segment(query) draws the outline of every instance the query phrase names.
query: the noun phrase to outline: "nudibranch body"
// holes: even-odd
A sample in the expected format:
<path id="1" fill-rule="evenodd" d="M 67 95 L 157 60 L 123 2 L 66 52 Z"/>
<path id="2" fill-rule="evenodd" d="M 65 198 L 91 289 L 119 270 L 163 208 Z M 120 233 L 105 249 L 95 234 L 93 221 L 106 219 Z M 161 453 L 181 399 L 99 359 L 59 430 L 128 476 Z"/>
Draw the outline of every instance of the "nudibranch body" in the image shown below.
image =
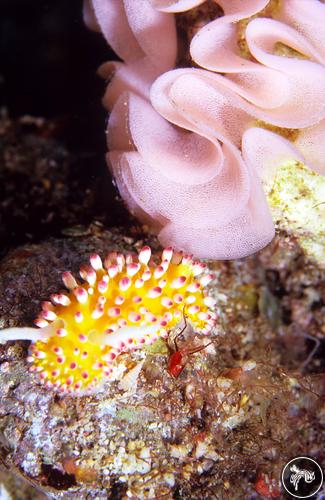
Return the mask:
<path id="1" fill-rule="evenodd" d="M 193 261 L 191 257 L 168 248 L 163 250 L 160 264 L 153 263 L 150 247 L 144 247 L 137 256 L 111 252 L 106 258 L 103 263 L 99 255 L 91 255 L 90 265 L 81 267 L 80 272 L 83 283 L 78 283 L 70 272 L 63 273 L 63 283 L 70 292 L 51 295 L 51 302 L 44 302 L 39 316 L 35 322 L 40 329 L 24 328 L 16 328 L 4 330 L 0 333 L 0 340 L 28 339 L 33 341 L 28 359 L 31 371 L 39 372 L 40 379 L 46 386 L 65 392 L 79 392 L 85 389 L 92 388 L 112 372 L 112 364 L 120 353 L 130 349 L 141 348 L 144 344 L 154 342 L 159 336 L 166 337 L 169 331 L 181 321 L 184 315 L 190 321 L 197 332 L 209 334 L 216 322 L 216 315 L 213 310 L 214 300 L 207 293 L 205 288 L 214 276 L 205 272 L 205 264 Z"/>

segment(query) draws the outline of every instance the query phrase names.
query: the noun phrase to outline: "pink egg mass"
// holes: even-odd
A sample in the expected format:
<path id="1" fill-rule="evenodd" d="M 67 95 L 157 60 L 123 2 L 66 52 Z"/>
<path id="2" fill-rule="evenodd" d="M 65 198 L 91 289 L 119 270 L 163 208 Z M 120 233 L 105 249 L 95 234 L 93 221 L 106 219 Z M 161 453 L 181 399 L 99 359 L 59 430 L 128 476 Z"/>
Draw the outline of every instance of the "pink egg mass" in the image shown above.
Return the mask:
<path id="1" fill-rule="evenodd" d="M 201 258 L 218 259 L 240 258 L 258 251 L 271 241 L 274 235 L 274 226 L 263 189 L 263 182 L 272 177 L 278 167 L 289 161 L 299 161 L 322 175 L 325 171 L 325 5 L 321 0 L 219 0 L 215 2 L 224 13 L 198 26 L 188 48 L 194 67 L 177 67 L 178 39 L 175 19 L 178 13 L 193 10 L 205 2 L 198 0 L 90 0 L 84 4 L 84 18 L 89 27 L 100 31 L 122 61 L 110 61 L 102 65 L 99 72 L 108 82 L 103 102 L 109 112 L 107 161 L 122 197 L 131 212 L 140 220 L 156 231 L 161 244 L 178 248 Z"/>

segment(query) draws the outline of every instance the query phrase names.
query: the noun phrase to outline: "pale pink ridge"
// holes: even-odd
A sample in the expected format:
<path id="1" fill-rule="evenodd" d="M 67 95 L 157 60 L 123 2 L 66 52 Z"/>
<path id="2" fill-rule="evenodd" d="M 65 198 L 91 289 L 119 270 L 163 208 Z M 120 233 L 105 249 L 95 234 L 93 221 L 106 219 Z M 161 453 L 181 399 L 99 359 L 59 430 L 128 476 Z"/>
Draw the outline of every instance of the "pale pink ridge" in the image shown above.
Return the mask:
<path id="1" fill-rule="evenodd" d="M 199 67 L 175 69 L 177 46 L 174 13 L 185 11 L 205 3 L 201 0 L 90 0 L 85 6 L 85 20 L 94 29 L 100 29 L 108 42 L 124 62 L 106 62 L 101 69 L 102 75 L 110 80 L 103 102 L 110 111 L 108 127 L 108 161 L 121 194 L 132 213 L 155 229 L 162 244 L 171 245 L 202 258 L 217 259 L 239 258 L 255 252 L 264 246 L 273 238 L 274 228 L 262 186 L 262 180 L 272 177 L 278 165 L 295 158 L 320 173 L 325 174 L 325 4 L 319 0 L 284 0 L 273 18 L 260 17 L 251 19 L 246 28 L 245 37 L 251 58 L 243 58 L 238 47 L 238 22 L 256 14 L 268 5 L 269 0 L 217 0 L 225 14 L 201 28 L 192 40 L 190 50 L 192 58 Z M 262 122 L 281 128 L 299 129 L 294 143 L 260 126 Z M 275 49 L 279 42 L 302 55 L 277 55 Z"/>

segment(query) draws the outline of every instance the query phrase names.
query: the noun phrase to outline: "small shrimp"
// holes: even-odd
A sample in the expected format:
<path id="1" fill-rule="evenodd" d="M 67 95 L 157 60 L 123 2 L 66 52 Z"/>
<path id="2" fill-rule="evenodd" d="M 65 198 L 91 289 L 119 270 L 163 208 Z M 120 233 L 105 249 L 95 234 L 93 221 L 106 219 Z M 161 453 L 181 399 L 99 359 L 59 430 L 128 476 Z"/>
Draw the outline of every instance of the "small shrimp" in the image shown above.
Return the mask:
<path id="1" fill-rule="evenodd" d="M 177 343 L 177 338 L 181 336 L 187 327 L 187 322 L 184 314 L 184 319 L 185 327 L 173 338 L 174 347 L 172 350 L 169 346 L 170 351 L 174 350 L 173 351 L 169 359 L 168 366 L 167 370 L 170 375 L 175 378 L 179 376 L 185 367 L 191 355 L 200 351 L 208 347 L 212 342 L 210 342 L 204 345 L 189 347 L 185 347 L 179 350 Z"/>

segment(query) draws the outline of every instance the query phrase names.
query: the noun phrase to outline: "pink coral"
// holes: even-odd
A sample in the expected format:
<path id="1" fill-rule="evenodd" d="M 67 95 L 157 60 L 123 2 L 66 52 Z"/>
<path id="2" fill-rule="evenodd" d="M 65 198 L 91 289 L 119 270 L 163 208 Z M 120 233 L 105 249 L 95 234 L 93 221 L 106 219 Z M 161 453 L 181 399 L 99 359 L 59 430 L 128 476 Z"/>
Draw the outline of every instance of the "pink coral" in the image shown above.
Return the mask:
<path id="1" fill-rule="evenodd" d="M 104 98 L 104 104 L 111 111 L 108 126 L 108 161 L 122 196 L 135 215 L 155 228 L 162 243 L 183 249 L 200 257 L 216 259 L 243 257 L 260 249 L 273 238 L 274 228 L 262 187 L 262 180 L 272 175 L 277 166 L 288 160 L 299 160 L 320 173 L 324 173 L 325 155 L 325 5 L 318 0 L 282 0 L 270 11 L 273 17 L 255 17 L 248 21 L 243 36 L 248 55 L 240 50 L 239 38 L 243 20 L 257 14 L 270 4 L 270 0 L 217 0 L 225 14 L 202 27 L 193 39 L 190 47 L 191 57 L 200 68 L 170 69 L 175 65 L 176 39 L 173 13 L 184 11 L 202 4 L 202 0 L 92 0 L 87 9 L 88 24 L 100 27 L 106 39 L 124 62 L 104 64 L 100 72 L 107 77 L 116 69 Z"/>

